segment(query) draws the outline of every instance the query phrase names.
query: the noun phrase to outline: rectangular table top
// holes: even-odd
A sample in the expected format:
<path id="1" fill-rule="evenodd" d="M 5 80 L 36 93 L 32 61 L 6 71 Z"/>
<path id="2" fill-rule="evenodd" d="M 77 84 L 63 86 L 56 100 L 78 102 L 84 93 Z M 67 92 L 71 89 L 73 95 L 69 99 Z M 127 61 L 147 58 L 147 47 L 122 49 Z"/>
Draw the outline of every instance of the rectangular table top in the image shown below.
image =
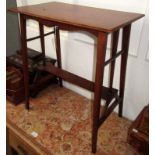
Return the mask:
<path id="1" fill-rule="evenodd" d="M 47 20 L 58 22 L 62 24 L 67 24 L 84 28 L 89 29 L 106 32 L 112 32 L 118 29 L 119 28 L 129 24 L 144 16 L 143 14 L 133 13 L 104 9 L 89 7 L 64 3 L 56 2 L 49 2 L 51 3 L 46 3 L 34 5 L 32 5 L 20 7 L 9 9 L 9 11 L 10 11 L 31 16 L 31 17 L 35 17 Z"/>

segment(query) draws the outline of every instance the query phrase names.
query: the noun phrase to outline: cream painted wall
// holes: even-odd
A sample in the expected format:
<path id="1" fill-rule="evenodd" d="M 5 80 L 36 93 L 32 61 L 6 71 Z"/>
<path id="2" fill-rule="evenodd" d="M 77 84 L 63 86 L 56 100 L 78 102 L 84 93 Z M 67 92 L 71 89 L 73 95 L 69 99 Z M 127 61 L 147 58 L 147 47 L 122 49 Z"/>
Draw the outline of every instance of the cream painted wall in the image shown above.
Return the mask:
<path id="1" fill-rule="evenodd" d="M 131 39 L 129 52 L 129 56 L 127 70 L 126 87 L 125 91 L 124 110 L 124 116 L 128 118 L 133 120 L 144 106 L 148 103 L 149 97 L 149 73 L 148 50 L 148 0 L 113 0 L 95 0 L 95 4 L 93 0 L 61 0 L 59 1 L 70 3 L 76 3 L 76 4 L 92 6 L 125 11 L 143 13 L 147 14 L 145 18 L 133 24 L 131 34 Z M 74 73 L 91 80 L 93 79 L 94 67 L 95 48 L 96 44 L 95 38 L 89 36 L 85 33 L 82 32 L 78 33 L 63 32 L 62 30 L 61 34 L 62 54 L 62 60 L 63 68 Z M 54 41 L 51 35 L 46 38 L 46 53 L 50 56 L 55 57 L 54 46 Z M 85 90 L 71 84 L 64 82 L 64 85 L 69 88 L 89 98 L 92 98 L 93 94 Z M 28 37 L 34 36 L 38 33 L 37 28 L 37 23 L 33 22 L 29 22 L 27 27 L 28 33 Z M 116 68 L 114 86 L 118 88 L 119 80 L 119 61 L 118 59 Z M 50 0 L 28 0 L 26 1 L 22 1 L 26 5 L 41 3 L 52 1 Z M 28 43 L 28 46 L 35 49 L 40 50 L 39 40 Z M 104 79 L 104 85 L 107 85 L 108 79 L 108 67 L 106 67 L 106 71 Z M 109 49 L 110 45 L 108 40 L 107 58 L 108 57 Z M 22 5 L 21 0 L 16 4 Z M 45 31 L 49 31 L 49 29 L 45 28 Z M 114 110 L 117 111 L 117 108 Z M 110 41 L 110 35 L 109 38 Z"/>

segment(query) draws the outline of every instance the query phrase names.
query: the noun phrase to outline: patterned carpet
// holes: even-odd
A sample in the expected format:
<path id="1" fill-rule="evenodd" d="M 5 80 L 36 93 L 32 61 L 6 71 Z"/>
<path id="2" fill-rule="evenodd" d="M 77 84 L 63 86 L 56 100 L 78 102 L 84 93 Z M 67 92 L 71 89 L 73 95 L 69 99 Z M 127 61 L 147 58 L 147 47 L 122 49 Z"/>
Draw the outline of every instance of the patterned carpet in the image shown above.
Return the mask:
<path id="1" fill-rule="evenodd" d="M 57 86 L 50 87 L 41 92 L 36 99 L 31 99 L 31 109 L 29 112 L 24 108 L 24 104 L 21 104 L 15 107 L 13 104 L 7 103 L 7 118 L 13 121 L 15 124 L 29 135 L 34 131 L 38 133 L 38 136 L 34 140 L 51 152 L 51 155 L 92 155 L 91 150 L 91 134 L 92 126 L 91 118 L 92 112 L 91 101 L 80 95 L 65 88 L 60 88 Z M 110 116 L 100 128 L 99 130 L 98 137 L 97 151 L 96 155 L 139 155 L 131 146 L 127 144 L 126 139 L 127 135 L 127 131 L 131 123 L 130 121 L 124 118 L 119 118 L 116 113 L 112 113 Z"/>

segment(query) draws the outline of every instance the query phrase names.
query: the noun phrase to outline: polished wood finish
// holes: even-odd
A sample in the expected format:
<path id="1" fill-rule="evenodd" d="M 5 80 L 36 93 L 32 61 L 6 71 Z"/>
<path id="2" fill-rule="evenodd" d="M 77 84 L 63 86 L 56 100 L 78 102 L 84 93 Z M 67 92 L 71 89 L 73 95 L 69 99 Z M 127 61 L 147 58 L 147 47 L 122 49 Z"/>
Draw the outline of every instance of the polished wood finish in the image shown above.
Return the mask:
<path id="1" fill-rule="evenodd" d="M 12 9 L 10 9 L 11 11 L 27 15 L 36 17 L 38 18 L 47 20 L 61 23 L 62 24 L 67 24 L 85 28 L 100 31 L 107 32 L 111 32 L 116 30 L 127 25 L 132 22 L 144 16 L 145 15 L 135 13 L 131 13 L 118 11 L 103 9 L 96 8 L 83 6 L 56 2 L 49 2 L 51 3 L 47 3 L 29 6 L 25 6 Z"/>
<path id="2" fill-rule="evenodd" d="M 111 53 L 111 58 L 113 58 L 116 54 L 118 46 L 119 34 L 119 30 L 118 30 L 112 33 L 112 38 L 111 45 L 112 43 L 111 48 L 112 46 Z M 110 82 L 109 85 L 111 89 L 113 86 L 113 81 L 115 66 L 115 61 L 117 59 L 114 59 L 114 61 L 111 62 L 110 69 Z"/>
<path id="3" fill-rule="evenodd" d="M 62 69 L 61 68 L 62 66 L 61 59 L 61 51 L 60 38 L 60 34 L 59 29 L 56 25 L 54 28 L 55 32 L 55 42 L 56 52 L 57 58 L 58 68 Z M 63 79 L 59 78 L 59 83 L 62 88 L 62 80 Z"/>
<path id="4" fill-rule="evenodd" d="M 42 23 L 39 23 L 40 39 L 41 47 L 43 58 L 43 63 L 45 66 L 45 46 L 44 33 L 44 28 Z"/>
<path id="5" fill-rule="evenodd" d="M 122 50 L 124 51 L 121 56 L 121 64 L 120 79 L 120 98 L 122 98 L 122 100 L 119 105 L 119 116 L 122 117 L 123 104 L 124 94 L 125 84 L 126 74 L 127 60 L 128 56 L 129 44 L 130 38 L 131 24 L 127 25 L 127 26 L 123 28 L 122 44 Z"/>
<path id="6" fill-rule="evenodd" d="M 48 72 L 57 76 L 58 77 L 60 77 L 66 81 L 70 82 L 71 83 L 81 87 L 92 92 L 94 92 L 95 84 L 95 82 L 93 82 L 84 78 L 81 77 L 69 72 L 62 69 L 56 67 L 50 63 L 46 64 L 46 66 L 38 68 L 41 70 Z M 118 92 L 118 90 L 113 88 L 111 89 L 110 89 L 106 87 L 102 86 L 102 93 L 101 97 L 105 100 L 110 102 L 113 98 L 117 96 Z"/>
<path id="7" fill-rule="evenodd" d="M 94 92 L 94 96 L 93 113 L 93 120 L 92 143 L 93 144 L 92 148 L 92 152 L 95 153 L 96 151 L 97 139 L 98 129 L 99 119 L 100 109 L 100 105 L 102 90 L 103 79 L 104 69 L 104 63 L 103 63 L 105 60 L 106 51 L 107 39 L 107 35 L 105 33 L 99 32 L 97 40 L 97 55 L 96 70 Z"/>
<path id="8" fill-rule="evenodd" d="M 123 101 L 124 97 L 125 79 L 129 43 L 131 23 L 143 17 L 145 15 L 141 14 L 124 12 L 111 10 L 95 8 L 64 3 L 56 2 L 52 2 L 48 3 L 40 4 L 37 5 L 27 6 L 10 9 L 10 11 L 15 12 L 21 14 L 22 39 L 23 59 L 26 59 L 26 51 L 25 26 L 25 19 L 32 19 L 37 21 L 43 25 L 50 27 L 55 27 L 55 35 L 56 51 L 58 64 L 58 68 L 51 65 L 47 64 L 43 67 L 43 69 L 59 77 L 60 77 L 60 86 L 62 86 L 62 79 L 63 79 L 77 85 L 94 92 L 93 113 L 92 147 L 92 152 L 95 153 L 96 152 L 97 136 L 99 126 L 103 123 L 113 110 L 119 103 L 119 116 L 122 116 Z M 61 69 L 62 65 L 61 60 L 60 37 L 59 30 L 78 31 L 85 31 L 90 33 L 97 37 L 97 55 L 96 64 L 95 83 L 88 80 Z M 115 59 L 119 56 L 121 56 L 121 62 L 120 85 L 120 92 L 118 95 L 118 90 L 112 89 L 114 73 L 115 65 Z M 104 72 L 104 66 L 110 64 L 111 62 L 111 68 L 109 88 L 102 87 L 103 82 Z M 105 62 L 106 49 L 107 41 L 107 36 L 109 33 L 113 34 L 112 43 L 112 47 L 111 58 Z M 28 89 L 28 80 L 26 76 L 28 68 L 24 67 L 24 73 L 26 97 L 26 106 L 28 110 L 29 105 L 28 98 L 29 98 Z M 123 28 L 122 48 L 120 52 L 117 52 L 118 39 L 119 33 L 120 28 Z M 103 113 L 100 112 L 100 101 L 103 96 L 106 101 L 106 107 Z M 24 60 L 25 67 L 27 64 L 26 60 Z M 116 99 L 112 102 L 111 104 L 112 99 Z"/>
<path id="9" fill-rule="evenodd" d="M 92 91 L 94 91 L 94 87 L 93 82 L 90 81 L 86 79 L 71 73 L 62 69 L 56 67 L 50 63 L 49 63 L 44 67 L 40 67 L 39 69 L 46 71 L 55 75 L 63 79 L 64 79 L 64 80 L 79 86 L 85 89 Z"/>
<path id="10" fill-rule="evenodd" d="M 72 31 L 85 31 L 90 33 L 94 35 L 95 36 L 99 35 L 97 34 L 99 33 L 95 30 L 82 27 L 71 25 L 66 23 L 66 24 L 61 23 L 56 21 L 47 20 L 43 19 L 33 16 L 26 15 L 26 17 L 27 19 L 31 19 L 39 21 L 44 25 L 48 27 L 54 27 L 55 25 L 59 27 L 59 29 L 63 30 Z"/>
<path id="11" fill-rule="evenodd" d="M 102 125 L 102 124 L 112 112 L 115 108 L 121 101 L 121 99 L 117 100 L 115 100 L 105 112 L 101 117 L 99 121 L 98 128 Z"/>
<path id="12" fill-rule="evenodd" d="M 30 38 L 27 39 L 27 42 L 30 41 L 40 38 L 42 36 L 38 35 L 40 36 L 37 36 Z M 45 36 L 49 36 L 48 35 L 54 34 L 54 31 L 50 32 L 47 33 L 43 35 Z"/>
<path id="13" fill-rule="evenodd" d="M 114 61 L 115 63 L 115 59 L 121 55 L 124 51 L 122 50 L 120 51 L 119 51 L 110 58 L 111 59 L 106 60 L 104 64 L 105 66 L 113 62 Z M 112 78 L 110 79 L 112 80 Z M 114 66 L 113 65 L 113 67 L 114 67 Z M 114 74 L 114 73 L 113 72 L 113 74 Z M 112 74 L 112 76 L 113 76 L 113 75 Z M 111 81 L 111 82 L 112 82 L 113 81 Z M 112 86 L 112 83 L 111 84 Z"/>
<path id="14" fill-rule="evenodd" d="M 23 68 L 24 80 L 25 96 L 25 100 L 26 104 L 25 105 L 26 109 L 30 110 L 29 109 L 29 78 L 28 74 L 29 76 L 28 69 L 28 64 L 27 53 L 27 49 L 26 34 L 26 17 L 25 19 L 24 15 L 20 14 L 20 18 L 21 34 L 22 34 L 21 37 L 21 47 L 23 62 Z"/>

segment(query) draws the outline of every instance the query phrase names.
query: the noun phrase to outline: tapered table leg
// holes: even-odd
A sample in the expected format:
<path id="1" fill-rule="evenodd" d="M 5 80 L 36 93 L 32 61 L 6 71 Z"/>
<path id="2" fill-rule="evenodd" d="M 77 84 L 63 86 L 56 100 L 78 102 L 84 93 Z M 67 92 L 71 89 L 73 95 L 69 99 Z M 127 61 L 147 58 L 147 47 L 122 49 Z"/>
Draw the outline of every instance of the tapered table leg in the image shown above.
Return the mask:
<path id="1" fill-rule="evenodd" d="M 55 31 L 55 43 L 56 47 L 55 45 L 56 49 L 57 61 L 59 69 L 60 68 L 62 68 L 61 57 L 61 52 L 60 39 L 60 35 L 59 28 L 56 26 L 54 27 Z M 59 83 L 62 88 L 62 78 L 59 78 Z"/>
<path id="2" fill-rule="evenodd" d="M 121 63 L 120 78 L 120 94 L 119 94 L 122 100 L 121 101 L 119 105 L 119 116 L 122 117 L 123 106 L 124 94 L 125 84 L 126 72 L 127 62 L 128 54 L 129 46 L 130 36 L 131 24 L 127 25 L 127 26 L 123 28 L 122 46 L 122 50 L 125 52 L 121 55 Z"/>
<path id="3" fill-rule="evenodd" d="M 41 47 L 43 58 L 43 63 L 45 66 L 45 46 L 44 33 L 44 29 L 43 24 L 39 23 L 40 39 Z"/>
<path id="4" fill-rule="evenodd" d="M 26 109 L 29 109 L 29 80 L 28 65 L 27 50 L 26 34 L 26 17 L 24 15 L 20 14 L 20 18 L 21 34 L 21 48 L 22 52 L 23 66 L 24 83 L 25 93 L 25 100 L 26 104 L 25 105 Z"/>
<path id="5" fill-rule="evenodd" d="M 111 53 L 111 57 L 112 57 L 116 54 L 118 45 L 119 34 L 119 30 L 115 30 L 117 31 L 113 32 L 112 37 L 112 43 L 111 47 L 112 45 Z M 113 86 L 114 71 L 115 69 L 115 60 L 111 62 L 110 69 L 110 82 L 109 85 L 111 89 Z"/>
<path id="6" fill-rule="evenodd" d="M 99 125 L 99 121 L 100 105 L 102 89 L 102 86 L 104 70 L 104 64 L 106 51 L 107 39 L 107 34 L 105 34 L 101 32 L 99 32 L 98 36 L 97 45 L 97 49 L 96 72 L 95 78 L 94 95 L 93 112 L 93 121 L 92 138 L 92 152 L 94 153 L 96 152 L 97 140 L 98 131 Z"/>

